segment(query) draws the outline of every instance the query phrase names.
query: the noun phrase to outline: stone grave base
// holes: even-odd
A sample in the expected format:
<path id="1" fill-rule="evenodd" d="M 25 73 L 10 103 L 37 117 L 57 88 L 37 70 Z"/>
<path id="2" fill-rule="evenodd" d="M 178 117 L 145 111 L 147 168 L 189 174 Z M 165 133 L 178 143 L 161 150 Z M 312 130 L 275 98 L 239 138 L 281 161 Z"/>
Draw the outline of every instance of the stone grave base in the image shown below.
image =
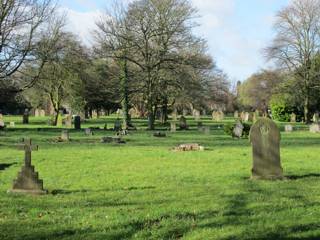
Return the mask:
<path id="1" fill-rule="evenodd" d="M 204 147 L 199 145 L 200 144 L 182 144 L 178 146 L 173 149 L 173 150 L 177 152 L 192 151 L 204 151 Z"/>
<path id="2" fill-rule="evenodd" d="M 124 140 L 119 137 L 102 137 L 101 139 L 101 143 L 113 143 L 122 144 L 126 143 Z"/>
<path id="3" fill-rule="evenodd" d="M 11 189 L 7 191 L 8 193 L 17 194 L 22 194 L 37 195 L 43 195 L 48 194 L 48 191 L 46 190 L 31 190 L 15 189 Z"/>
<path id="4" fill-rule="evenodd" d="M 154 133 L 153 134 L 154 137 L 162 138 L 166 137 L 166 133 L 158 132 L 156 132 Z"/>

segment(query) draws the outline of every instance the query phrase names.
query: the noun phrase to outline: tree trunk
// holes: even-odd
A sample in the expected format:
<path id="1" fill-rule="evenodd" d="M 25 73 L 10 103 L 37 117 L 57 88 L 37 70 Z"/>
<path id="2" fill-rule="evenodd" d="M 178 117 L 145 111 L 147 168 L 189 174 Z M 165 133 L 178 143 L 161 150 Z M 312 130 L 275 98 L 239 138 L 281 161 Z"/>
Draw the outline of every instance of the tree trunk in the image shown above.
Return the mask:
<path id="1" fill-rule="evenodd" d="M 307 95 L 304 102 L 304 119 L 306 124 L 309 123 L 310 123 L 309 114 L 309 98 Z"/>
<path id="2" fill-rule="evenodd" d="M 122 102 L 121 102 L 123 114 L 123 128 L 126 129 L 131 125 L 130 121 L 129 110 L 129 102 L 128 79 L 128 73 L 127 60 L 125 59 L 120 61 L 120 67 L 121 71 L 120 80 L 122 96 Z"/>

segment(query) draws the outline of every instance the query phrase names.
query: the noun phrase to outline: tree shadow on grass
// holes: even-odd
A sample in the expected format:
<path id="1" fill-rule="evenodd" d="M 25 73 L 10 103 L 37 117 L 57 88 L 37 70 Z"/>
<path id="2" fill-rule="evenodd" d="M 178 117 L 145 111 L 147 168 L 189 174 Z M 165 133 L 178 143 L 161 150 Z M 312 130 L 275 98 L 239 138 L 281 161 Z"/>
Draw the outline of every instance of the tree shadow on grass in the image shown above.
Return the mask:
<path id="1" fill-rule="evenodd" d="M 0 163 L 0 171 L 4 171 L 5 169 L 10 167 L 18 163 L 16 162 L 12 163 Z"/>
<path id="2" fill-rule="evenodd" d="M 300 175 L 290 175 L 286 176 L 287 179 L 292 180 L 296 180 L 308 178 L 320 178 L 320 174 L 316 173 L 308 173 L 310 174 Z"/>

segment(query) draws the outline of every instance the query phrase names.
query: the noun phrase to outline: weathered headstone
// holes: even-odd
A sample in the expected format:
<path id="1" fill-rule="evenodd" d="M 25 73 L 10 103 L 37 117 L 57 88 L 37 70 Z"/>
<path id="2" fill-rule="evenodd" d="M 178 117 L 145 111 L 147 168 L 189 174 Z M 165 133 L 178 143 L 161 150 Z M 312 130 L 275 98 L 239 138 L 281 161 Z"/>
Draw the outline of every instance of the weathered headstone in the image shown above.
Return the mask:
<path id="1" fill-rule="evenodd" d="M 0 115 L 0 130 L 4 129 L 5 127 L 5 123 L 3 119 L 3 115 L 1 113 Z"/>
<path id="2" fill-rule="evenodd" d="M 185 117 L 183 116 L 181 116 L 179 122 L 179 126 L 180 130 L 187 130 L 188 128 L 187 122 Z"/>
<path id="3" fill-rule="evenodd" d="M 295 123 L 296 121 L 296 114 L 294 113 L 292 113 L 290 117 L 290 121 L 291 123 Z"/>
<path id="4" fill-rule="evenodd" d="M 238 111 L 235 111 L 234 114 L 234 118 L 237 119 L 239 118 L 239 114 Z"/>
<path id="5" fill-rule="evenodd" d="M 194 113 L 193 115 L 195 119 L 195 121 L 200 121 L 200 111 L 198 110 L 194 110 L 193 114 Z"/>
<path id="6" fill-rule="evenodd" d="M 98 118 L 98 114 L 97 110 L 93 110 L 92 113 L 92 118 L 94 119 Z"/>
<path id="7" fill-rule="evenodd" d="M 255 122 L 259 119 L 260 115 L 260 114 L 259 110 L 256 110 L 253 114 L 252 121 Z"/>
<path id="8" fill-rule="evenodd" d="M 25 109 L 23 116 L 23 124 L 28 124 L 29 122 L 29 110 L 27 109 Z"/>
<path id="9" fill-rule="evenodd" d="M 41 109 L 40 108 L 39 115 L 41 117 L 45 117 L 45 110 Z"/>
<path id="10" fill-rule="evenodd" d="M 188 110 L 187 109 L 183 109 L 183 116 L 187 116 L 188 114 Z"/>
<path id="11" fill-rule="evenodd" d="M 114 131 L 120 131 L 122 128 L 122 124 L 120 119 L 118 118 L 117 118 L 114 124 Z"/>
<path id="12" fill-rule="evenodd" d="M 76 130 L 80 130 L 81 128 L 81 120 L 80 116 L 75 116 L 74 119 L 74 127 Z"/>
<path id="13" fill-rule="evenodd" d="M 34 115 L 35 117 L 39 117 L 40 116 L 40 112 L 38 111 L 40 111 L 37 107 L 34 111 Z"/>
<path id="14" fill-rule="evenodd" d="M 243 131 L 244 127 L 242 123 L 240 122 L 242 121 L 237 121 L 235 126 L 233 130 L 233 136 L 239 138 L 241 138 L 243 134 Z"/>
<path id="15" fill-rule="evenodd" d="M 245 116 L 246 118 L 245 114 L 246 116 L 245 112 L 242 111 L 240 115 L 240 118 L 243 123 L 245 120 Z"/>
<path id="16" fill-rule="evenodd" d="M 293 130 L 293 126 L 288 124 L 289 125 L 285 125 L 285 132 L 292 132 Z"/>
<path id="17" fill-rule="evenodd" d="M 280 132 L 277 126 L 271 119 L 265 118 L 261 118 L 251 127 L 250 134 L 250 141 L 252 145 L 253 157 L 252 179 L 263 179 L 270 180 L 283 179 L 283 170 L 281 166 L 280 155 Z"/>
<path id="18" fill-rule="evenodd" d="M 313 123 L 319 123 L 319 113 L 315 113 L 313 116 Z"/>
<path id="19" fill-rule="evenodd" d="M 69 131 L 65 130 L 64 129 L 61 133 L 61 138 L 60 136 L 61 141 L 69 141 L 70 140 Z"/>
<path id="20" fill-rule="evenodd" d="M 250 120 L 250 114 L 247 112 L 245 112 L 244 115 L 244 120 L 242 121 L 247 122 Z"/>
<path id="21" fill-rule="evenodd" d="M 310 125 L 310 132 L 313 133 L 320 133 L 320 124 L 318 123 L 314 124 L 316 123 Z"/>
<path id="22" fill-rule="evenodd" d="M 171 122 L 170 125 L 170 131 L 172 132 L 176 132 L 176 122 Z"/>
<path id="23" fill-rule="evenodd" d="M 14 193 L 35 194 L 45 194 L 48 192 L 47 191 L 43 189 L 43 181 L 38 177 L 38 173 L 34 171 L 34 166 L 32 166 L 31 161 L 31 153 L 32 151 L 36 151 L 38 150 L 38 146 L 33 146 L 31 140 L 32 139 L 25 139 L 22 148 L 25 152 L 25 161 L 24 165 L 18 175 L 17 179 L 14 180 L 12 189 L 8 191 Z"/>
<path id="24" fill-rule="evenodd" d="M 90 136 L 94 135 L 93 134 L 92 130 L 90 129 L 92 128 L 86 128 L 85 131 L 85 135 Z"/>
<path id="25" fill-rule="evenodd" d="M 67 128 L 71 128 L 72 126 L 72 115 L 70 114 L 68 114 L 65 119 L 65 125 Z"/>
<path id="26" fill-rule="evenodd" d="M 9 125 L 11 127 L 15 127 L 15 122 L 10 122 Z"/>

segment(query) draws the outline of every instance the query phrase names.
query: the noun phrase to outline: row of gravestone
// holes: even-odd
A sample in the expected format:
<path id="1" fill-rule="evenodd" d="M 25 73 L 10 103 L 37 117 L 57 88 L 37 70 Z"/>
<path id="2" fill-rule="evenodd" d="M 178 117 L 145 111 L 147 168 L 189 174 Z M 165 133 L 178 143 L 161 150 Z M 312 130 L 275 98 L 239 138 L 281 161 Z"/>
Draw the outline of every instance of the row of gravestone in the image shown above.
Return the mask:
<path id="1" fill-rule="evenodd" d="M 250 131 L 250 140 L 252 147 L 252 157 L 253 161 L 252 172 L 252 178 L 256 179 L 275 180 L 284 178 L 280 157 L 280 132 L 276 124 L 271 120 L 267 118 L 261 118 L 255 122 Z M 25 152 L 25 163 L 18 175 L 18 177 L 14 180 L 12 189 L 8 192 L 18 193 L 39 194 L 45 194 L 48 192 L 43 187 L 43 181 L 39 179 L 38 175 L 31 163 L 31 151 L 38 150 L 38 146 L 33 146 L 30 139 L 26 139 L 23 146 L 21 147 Z"/>

